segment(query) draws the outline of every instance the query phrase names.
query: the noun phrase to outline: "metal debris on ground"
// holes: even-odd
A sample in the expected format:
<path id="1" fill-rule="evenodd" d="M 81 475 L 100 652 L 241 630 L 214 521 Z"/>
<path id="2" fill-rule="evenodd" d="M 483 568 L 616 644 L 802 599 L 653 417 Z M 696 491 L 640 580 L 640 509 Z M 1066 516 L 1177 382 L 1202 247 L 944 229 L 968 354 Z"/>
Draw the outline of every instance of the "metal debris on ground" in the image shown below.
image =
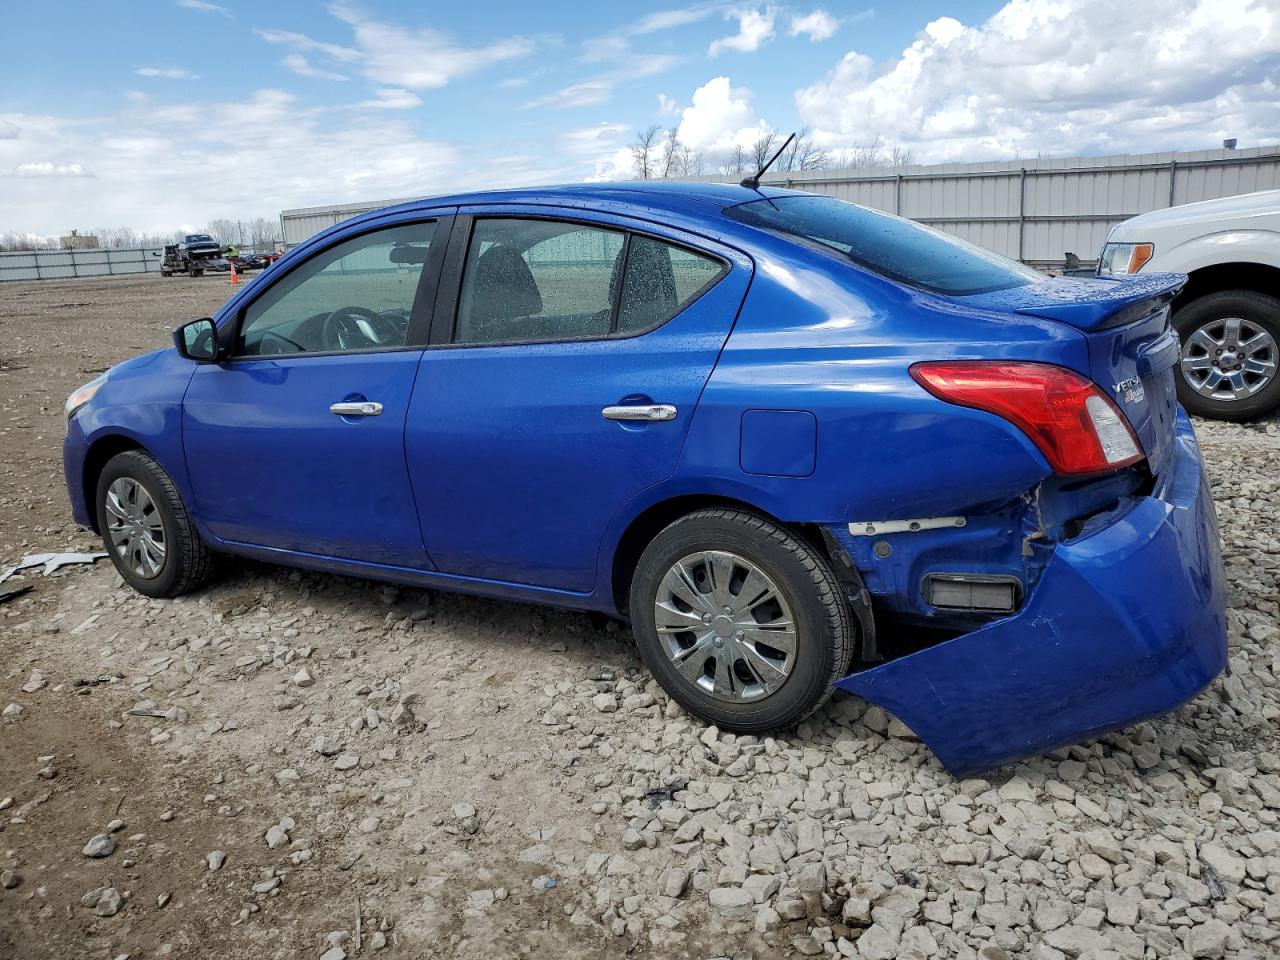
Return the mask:
<path id="1" fill-rule="evenodd" d="M 63 566 L 74 564 L 91 564 L 107 556 L 107 552 L 80 553 L 76 552 L 67 552 L 63 553 L 51 553 L 25 555 L 19 563 L 0 574 L 0 584 L 18 572 L 40 566 L 43 574 L 47 576 Z"/>
<path id="2" fill-rule="evenodd" d="M 0 588 L 0 605 L 31 590 L 32 586 L 29 584 Z"/>

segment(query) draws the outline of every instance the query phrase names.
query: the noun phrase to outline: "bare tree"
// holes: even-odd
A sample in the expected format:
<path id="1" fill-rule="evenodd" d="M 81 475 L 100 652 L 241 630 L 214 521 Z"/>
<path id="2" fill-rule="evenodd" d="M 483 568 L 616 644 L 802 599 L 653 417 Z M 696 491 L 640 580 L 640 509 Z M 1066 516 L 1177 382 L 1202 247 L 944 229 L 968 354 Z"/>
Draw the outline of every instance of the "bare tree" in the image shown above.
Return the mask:
<path id="1" fill-rule="evenodd" d="M 250 241 L 254 247 L 260 250 L 267 248 L 273 248 L 279 240 L 278 222 L 264 217 L 258 217 L 247 223 Z"/>
<path id="2" fill-rule="evenodd" d="M 730 154 L 726 163 L 722 165 L 722 173 L 726 175 L 736 174 L 740 174 L 746 171 L 748 160 L 747 154 L 741 145 L 736 145 Z"/>
<path id="3" fill-rule="evenodd" d="M 222 218 L 216 218 L 209 221 L 204 230 L 223 246 L 243 243 L 243 233 L 239 221 Z"/>
<path id="4" fill-rule="evenodd" d="M 915 163 L 913 151 L 909 147 L 895 146 L 887 150 L 883 146 L 882 138 L 877 134 L 869 144 L 859 144 L 837 151 L 830 159 L 831 165 L 838 168 L 899 167 L 909 166 Z"/>
<path id="5" fill-rule="evenodd" d="M 759 171 L 772 156 L 775 151 L 776 136 L 773 132 L 759 136 L 751 147 L 750 156 L 754 166 L 751 172 Z"/>
<path id="6" fill-rule="evenodd" d="M 701 151 L 694 151 L 686 145 L 682 147 L 681 163 L 682 175 L 687 176 L 701 176 L 704 171 L 704 157 Z"/>
<path id="7" fill-rule="evenodd" d="M 672 127 L 666 134 L 663 140 L 661 150 L 660 177 L 664 179 L 683 175 L 682 166 L 683 157 L 676 127 Z"/>
<path id="8" fill-rule="evenodd" d="M 797 131 L 790 145 L 779 159 L 778 164 L 780 169 L 788 171 L 820 170 L 826 168 L 830 162 L 830 158 L 826 151 L 818 148 L 811 138 L 808 126 Z"/>
<path id="9" fill-rule="evenodd" d="M 636 141 L 629 145 L 632 155 L 635 172 L 640 179 L 648 179 L 654 176 L 657 160 L 655 153 L 661 128 L 658 124 L 653 124 L 645 130 L 640 132 Z"/>

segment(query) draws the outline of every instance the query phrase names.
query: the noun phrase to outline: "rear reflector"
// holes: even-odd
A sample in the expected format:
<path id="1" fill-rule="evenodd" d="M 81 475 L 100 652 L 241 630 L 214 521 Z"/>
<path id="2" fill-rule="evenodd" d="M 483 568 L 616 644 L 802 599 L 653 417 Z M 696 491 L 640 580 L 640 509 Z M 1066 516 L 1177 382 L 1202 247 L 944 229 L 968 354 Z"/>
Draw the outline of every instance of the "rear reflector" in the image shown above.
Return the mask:
<path id="1" fill-rule="evenodd" d="M 1066 368 L 1041 363 L 1004 361 L 932 361 L 913 364 L 909 372 L 920 385 L 943 401 L 986 411 L 1017 425 L 1038 447 L 1056 473 L 1070 475 L 1091 474 L 1129 465 L 1144 458 L 1141 446 L 1121 411 L 1093 382 Z"/>

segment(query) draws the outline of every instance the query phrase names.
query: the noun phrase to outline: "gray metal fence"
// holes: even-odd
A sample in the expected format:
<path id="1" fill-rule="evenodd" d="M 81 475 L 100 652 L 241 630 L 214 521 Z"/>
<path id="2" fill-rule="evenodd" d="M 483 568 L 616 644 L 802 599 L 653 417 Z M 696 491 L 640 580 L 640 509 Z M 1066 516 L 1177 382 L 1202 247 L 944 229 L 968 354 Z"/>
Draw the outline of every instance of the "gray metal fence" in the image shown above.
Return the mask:
<path id="1" fill-rule="evenodd" d="M 930 224 L 997 252 L 1042 268 L 1060 267 L 1070 252 L 1088 264 L 1094 261 L 1111 227 L 1140 213 L 1171 206 L 1280 187 L 1280 146 L 1247 149 L 942 165 L 836 171 L 767 174 L 762 182 L 830 195 Z"/>
<path id="2" fill-rule="evenodd" d="M 1280 187 L 1280 145 L 1248 149 L 1030 160 L 767 174 L 763 182 L 830 195 L 927 223 L 1003 254 L 1042 268 L 1060 268 L 1069 252 L 1092 264 L 1112 226 L 1135 215 L 1162 207 Z M 293 246 L 321 230 L 360 213 L 401 201 L 381 201 L 284 210 L 280 218 L 285 244 Z M 705 180 L 730 181 L 740 177 L 712 177 Z"/>
<path id="3" fill-rule="evenodd" d="M 0 281 L 61 279 L 154 273 L 159 271 L 164 248 L 145 248 L 96 249 L 82 250 L 47 250 L 24 252 L 0 252 Z"/>

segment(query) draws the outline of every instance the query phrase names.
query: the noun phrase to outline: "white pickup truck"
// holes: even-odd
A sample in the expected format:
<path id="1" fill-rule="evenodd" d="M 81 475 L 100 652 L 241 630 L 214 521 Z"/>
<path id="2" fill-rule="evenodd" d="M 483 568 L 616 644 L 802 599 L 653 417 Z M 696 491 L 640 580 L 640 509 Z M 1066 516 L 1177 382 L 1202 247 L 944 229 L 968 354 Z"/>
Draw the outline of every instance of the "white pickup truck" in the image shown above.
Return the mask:
<path id="1" fill-rule="evenodd" d="M 1140 272 L 1185 272 L 1190 281 L 1173 303 L 1172 321 L 1182 340 L 1178 398 L 1191 413 L 1220 419 L 1248 420 L 1270 413 L 1280 405 L 1280 250 L 1280 189 L 1193 203 L 1144 213 L 1114 227 L 1100 255 L 1097 272 L 1100 277 L 1122 277 Z"/>

